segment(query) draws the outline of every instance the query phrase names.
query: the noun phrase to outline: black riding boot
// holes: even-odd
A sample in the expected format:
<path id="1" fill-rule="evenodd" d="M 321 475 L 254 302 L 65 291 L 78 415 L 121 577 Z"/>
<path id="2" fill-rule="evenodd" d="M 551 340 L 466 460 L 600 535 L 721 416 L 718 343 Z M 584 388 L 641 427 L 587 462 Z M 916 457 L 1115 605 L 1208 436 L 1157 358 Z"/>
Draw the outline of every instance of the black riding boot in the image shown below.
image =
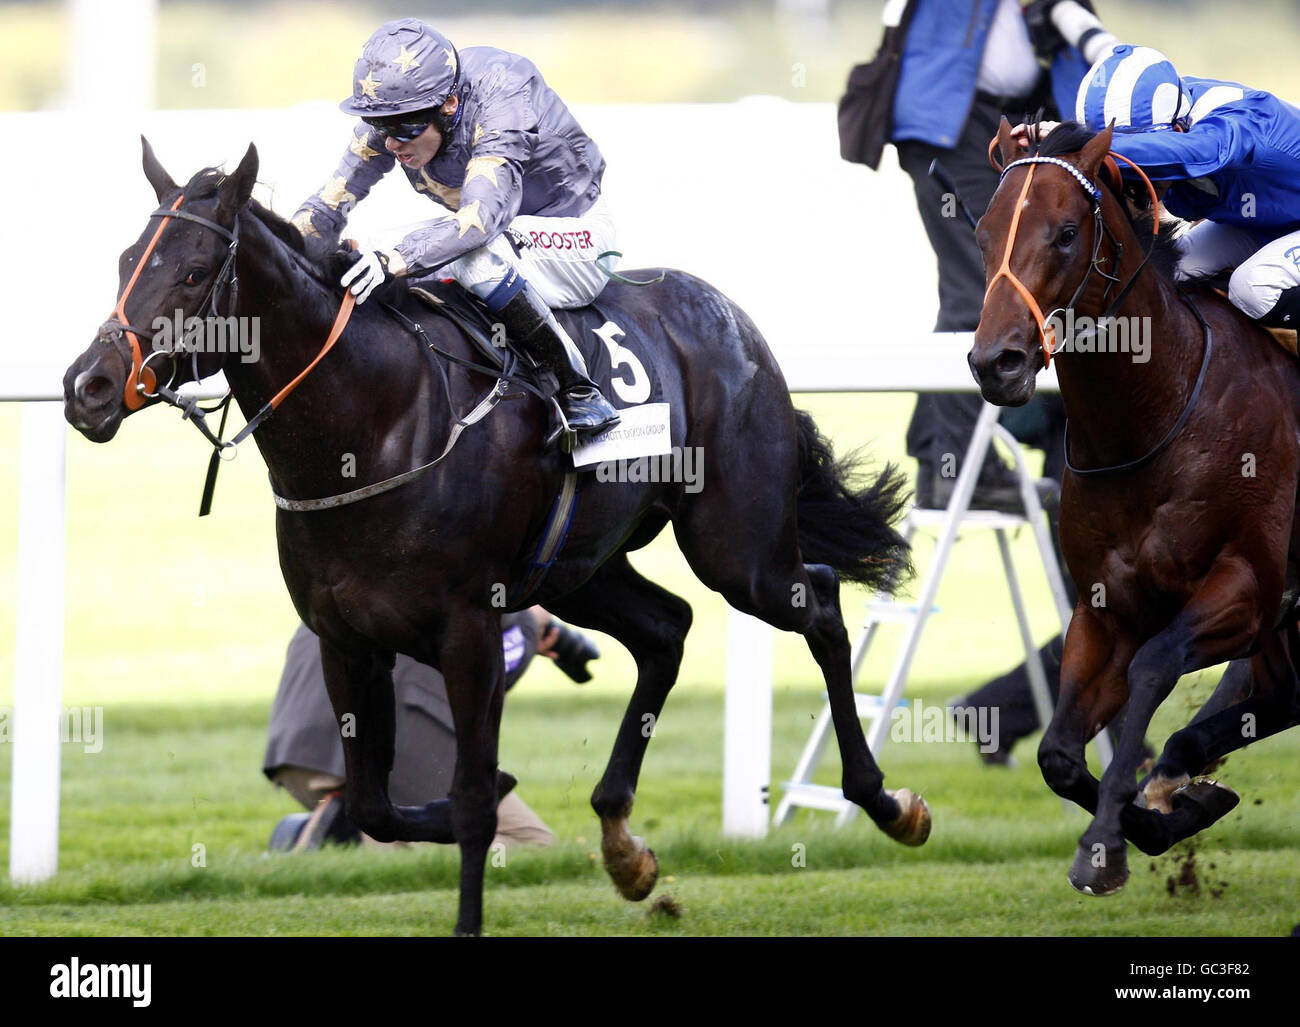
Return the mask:
<path id="1" fill-rule="evenodd" d="M 497 312 L 511 338 L 539 361 L 548 365 L 555 374 L 560 386 L 557 398 L 569 428 L 579 434 L 596 435 L 616 425 L 621 417 L 589 378 L 583 356 L 549 309 L 529 287 L 525 286 Z"/>
<path id="2" fill-rule="evenodd" d="M 1258 319 L 1259 323 L 1267 327 L 1300 330 L 1300 285 L 1282 291 L 1273 308 L 1262 317 Z"/>

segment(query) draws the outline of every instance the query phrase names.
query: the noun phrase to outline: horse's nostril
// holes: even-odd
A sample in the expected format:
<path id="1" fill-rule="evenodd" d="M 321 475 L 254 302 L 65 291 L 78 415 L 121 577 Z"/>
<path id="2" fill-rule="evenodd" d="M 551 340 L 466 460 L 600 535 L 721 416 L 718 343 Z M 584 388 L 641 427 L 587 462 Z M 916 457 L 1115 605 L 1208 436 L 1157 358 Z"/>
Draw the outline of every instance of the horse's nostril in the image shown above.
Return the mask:
<path id="1" fill-rule="evenodd" d="M 1009 349 L 1001 351 L 994 363 L 994 370 L 1001 375 L 1008 375 L 1017 373 L 1022 370 L 1026 362 L 1026 358 L 1024 354 L 1018 351 Z"/>
<path id="2" fill-rule="evenodd" d="M 77 379 L 74 386 L 74 392 L 78 399 L 84 403 L 91 405 L 98 405 L 111 395 L 112 384 L 106 377 L 83 372 Z"/>

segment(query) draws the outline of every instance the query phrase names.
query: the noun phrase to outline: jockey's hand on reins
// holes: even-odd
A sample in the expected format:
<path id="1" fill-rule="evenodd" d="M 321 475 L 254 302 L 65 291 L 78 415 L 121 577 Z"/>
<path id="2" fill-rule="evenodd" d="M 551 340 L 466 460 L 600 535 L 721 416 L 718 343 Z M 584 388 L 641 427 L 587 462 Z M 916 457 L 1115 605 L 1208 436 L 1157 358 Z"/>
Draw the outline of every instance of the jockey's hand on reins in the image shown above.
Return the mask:
<path id="1" fill-rule="evenodd" d="M 338 253 L 331 258 L 331 271 L 335 270 L 335 264 L 346 269 L 341 275 L 339 285 L 350 289 L 358 304 L 363 303 L 377 290 L 396 280 L 389 268 L 388 256 L 378 251 L 347 251 Z"/>
<path id="2" fill-rule="evenodd" d="M 1032 138 L 1040 142 L 1052 131 L 1059 126 L 1060 122 L 1047 120 L 1031 126 L 1023 123 L 1013 126 L 1011 130 L 1012 137 L 1018 141 L 1020 150 L 1027 151 L 1030 146 L 1030 138 L 1029 129 L 1034 129 Z"/>

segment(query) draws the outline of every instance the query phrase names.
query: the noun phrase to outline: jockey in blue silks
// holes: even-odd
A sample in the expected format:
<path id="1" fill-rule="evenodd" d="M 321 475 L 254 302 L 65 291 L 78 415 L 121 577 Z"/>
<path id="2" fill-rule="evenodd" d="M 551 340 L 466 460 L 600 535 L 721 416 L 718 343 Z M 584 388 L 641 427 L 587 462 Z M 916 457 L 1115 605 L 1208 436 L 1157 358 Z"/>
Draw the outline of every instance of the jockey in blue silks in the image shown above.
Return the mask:
<path id="1" fill-rule="evenodd" d="M 593 301 L 610 278 L 600 259 L 614 256 L 615 229 L 600 192 L 605 159 L 534 65 L 524 57 L 487 46 L 458 51 L 448 39 L 418 19 L 405 18 L 382 25 L 365 44 L 353 72 L 353 93 L 339 107 L 359 119 L 334 176 L 302 205 L 292 219 L 314 256 L 334 251 L 349 213 L 383 175 L 400 164 L 412 187 L 445 210 L 387 250 L 355 254 L 341 281 L 362 304 L 376 288 L 397 277 L 442 274 L 476 293 L 514 341 L 555 372 L 560 387 L 557 399 L 571 431 L 594 436 L 618 423 L 620 416 L 589 378 L 583 357 L 550 308 L 577 308 Z"/>
<path id="2" fill-rule="evenodd" d="M 1300 328 L 1300 110 L 1267 92 L 1225 81 L 1181 76 L 1162 53 L 1147 47 L 1116 44 L 1096 62 L 1079 86 L 1075 120 L 1096 132 L 1114 123 L 1112 150 L 1137 164 L 1155 182 L 1170 183 L 1161 202 L 1180 219 L 1200 221 L 1178 240 L 1180 279 L 1233 269 L 1228 295 L 1235 306 L 1267 326 Z"/>

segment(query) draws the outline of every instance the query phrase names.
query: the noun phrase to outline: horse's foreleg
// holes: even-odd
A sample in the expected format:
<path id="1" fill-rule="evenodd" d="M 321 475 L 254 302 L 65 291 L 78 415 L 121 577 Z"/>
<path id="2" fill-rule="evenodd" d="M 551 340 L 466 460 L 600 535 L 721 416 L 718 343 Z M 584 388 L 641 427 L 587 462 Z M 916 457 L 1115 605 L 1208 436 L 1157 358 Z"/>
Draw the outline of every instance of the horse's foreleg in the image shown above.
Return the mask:
<path id="1" fill-rule="evenodd" d="M 420 841 L 446 843 L 453 841 L 449 807 L 446 799 L 423 807 L 394 807 L 388 795 L 388 780 L 394 760 L 395 716 L 392 676 L 393 654 L 365 647 L 342 649 L 322 637 L 320 643 L 325 682 L 339 726 L 345 761 L 345 805 L 349 819 L 363 831 L 378 841 Z"/>
<path id="2" fill-rule="evenodd" d="M 1092 895 L 1110 894 L 1123 886 L 1128 875 L 1123 826 L 1129 824 L 1128 836 L 1145 851 L 1163 851 L 1171 824 L 1156 832 L 1158 838 L 1145 837 L 1140 825 L 1154 814 L 1131 805 L 1137 790 L 1135 776 L 1146 731 L 1155 711 L 1184 673 L 1218 662 L 1246 648 L 1258 629 L 1258 608 L 1254 575 L 1243 562 L 1226 559 L 1213 569 L 1195 595 L 1169 626 L 1141 646 L 1128 668 L 1129 703 L 1127 717 L 1116 752 L 1101 781 L 1096 817 L 1082 836 L 1069 877 L 1076 889 Z M 1212 786 L 1185 793 L 1182 814 L 1189 824 L 1179 824 L 1180 831 L 1195 822 L 1205 827 L 1237 804 L 1235 794 Z"/>
<path id="3" fill-rule="evenodd" d="M 637 663 L 637 681 L 620 726 L 608 765 L 592 796 L 592 805 L 601 821 L 603 862 L 614 884 L 624 897 L 635 902 L 648 896 L 656 881 L 659 867 L 654 853 L 628 827 L 643 758 L 668 693 L 675 682 L 692 616 L 688 603 L 640 576 L 622 554 L 611 559 L 579 590 L 550 605 L 550 610 L 570 622 L 609 633 L 627 648 Z"/>
<path id="4" fill-rule="evenodd" d="M 476 935 L 481 932 L 484 876 L 488 852 L 497 828 L 498 775 L 497 768 L 499 727 L 504 695 L 504 664 L 499 613 L 465 607 L 448 617 L 440 658 L 456 732 L 457 754 L 450 795 L 450 824 L 461 853 L 459 914 L 456 929 L 458 935 Z"/>
<path id="5" fill-rule="evenodd" d="M 1089 771 L 1086 760 L 1086 744 L 1117 716 L 1127 700 L 1126 670 L 1131 651 L 1116 642 L 1107 623 L 1086 603 L 1080 602 L 1076 608 L 1067 633 L 1062 657 L 1060 690 L 1057 705 L 1039 746 L 1038 760 L 1043 779 L 1053 791 L 1091 813 L 1096 811 L 1099 783 Z"/>

